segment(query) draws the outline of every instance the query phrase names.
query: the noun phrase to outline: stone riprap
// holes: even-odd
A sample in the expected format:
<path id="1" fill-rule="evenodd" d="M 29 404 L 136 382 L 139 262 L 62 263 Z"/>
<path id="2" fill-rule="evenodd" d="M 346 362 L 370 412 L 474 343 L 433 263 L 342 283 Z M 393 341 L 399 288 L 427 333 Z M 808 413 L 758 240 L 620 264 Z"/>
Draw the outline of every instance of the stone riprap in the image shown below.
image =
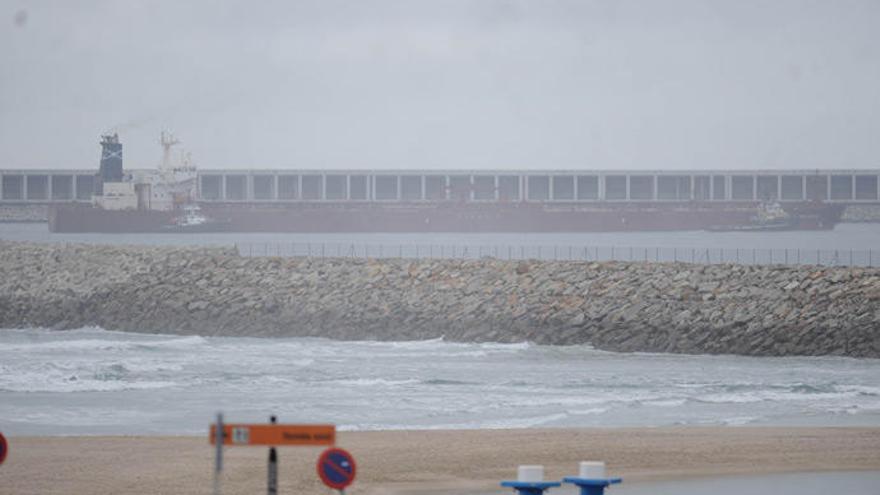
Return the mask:
<path id="1" fill-rule="evenodd" d="M 545 344 L 590 344 L 605 350 L 760 355 L 842 355 L 880 358 L 880 269 L 776 266 L 700 265 L 677 263 L 574 262 L 477 260 L 371 260 L 340 258 L 248 258 L 238 256 L 234 249 L 99 246 L 0 242 L 0 328 L 48 327 L 62 329 L 93 325 L 124 331 L 233 336 L 318 336 L 339 339 L 404 340 L 438 338 L 457 341 L 535 342 Z"/>

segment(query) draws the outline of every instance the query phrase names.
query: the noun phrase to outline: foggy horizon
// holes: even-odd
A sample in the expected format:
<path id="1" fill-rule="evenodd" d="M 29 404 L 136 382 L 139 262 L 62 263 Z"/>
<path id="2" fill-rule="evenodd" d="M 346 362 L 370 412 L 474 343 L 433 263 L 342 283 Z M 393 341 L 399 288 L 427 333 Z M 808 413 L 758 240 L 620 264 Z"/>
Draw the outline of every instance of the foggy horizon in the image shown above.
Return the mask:
<path id="1" fill-rule="evenodd" d="M 0 168 L 98 168 L 100 134 L 117 131 L 125 147 L 126 168 L 154 168 L 160 160 L 159 132 L 171 130 L 201 169 L 475 169 L 479 170 L 866 169 L 880 166 L 880 50 L 877 39 L 880 3 L 856 0 L 831 3 L 790 0 L 774 2 L 533 2 L 505 0 L 478 2 L 313 2 L 209 3 L 33 2 L 14 0 L 0 6 Z"/>

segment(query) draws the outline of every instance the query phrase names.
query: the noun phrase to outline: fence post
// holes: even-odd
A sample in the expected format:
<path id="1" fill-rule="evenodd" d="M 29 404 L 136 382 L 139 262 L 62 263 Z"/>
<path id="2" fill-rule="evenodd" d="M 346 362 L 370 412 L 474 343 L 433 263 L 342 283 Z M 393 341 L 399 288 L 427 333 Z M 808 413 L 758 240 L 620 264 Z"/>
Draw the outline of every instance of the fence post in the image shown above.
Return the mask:
<path id="1" fill-rule="evenodd" d="M 868 252 L 868 266 L 871 267 L 873 266 L 872 259 L 872 249 L 869 249 Z"/>
<path id="2" fill-rule="evenodd" d="M 611 261 L 614 261 L 615 257 L 615 248 L 613 245 L 611 248 Z"/>
<path id="3" fill-rule="evenodd" d="M 818 248 L 816 251 L 816 265 L 821 265 L 820 260 L 820 251 Z"/>

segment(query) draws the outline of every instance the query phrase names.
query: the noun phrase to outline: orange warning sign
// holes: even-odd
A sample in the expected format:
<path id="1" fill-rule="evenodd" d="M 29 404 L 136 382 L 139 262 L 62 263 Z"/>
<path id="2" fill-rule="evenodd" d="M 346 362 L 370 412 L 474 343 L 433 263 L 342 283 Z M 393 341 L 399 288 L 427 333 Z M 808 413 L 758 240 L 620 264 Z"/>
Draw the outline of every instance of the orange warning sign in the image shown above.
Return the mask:
<path id="1" fill-rule="evenodd" d="M 308 425 L 286 424 L 224 424 L 224 445 L 261 445 L 280 446 L 285 445 L 314 446 L 335 445 L 336 430 L 335 425 Z M 216 425 L 212 424 L 210 430 L 210 443 L 215 445 L 216 431 Z"/>

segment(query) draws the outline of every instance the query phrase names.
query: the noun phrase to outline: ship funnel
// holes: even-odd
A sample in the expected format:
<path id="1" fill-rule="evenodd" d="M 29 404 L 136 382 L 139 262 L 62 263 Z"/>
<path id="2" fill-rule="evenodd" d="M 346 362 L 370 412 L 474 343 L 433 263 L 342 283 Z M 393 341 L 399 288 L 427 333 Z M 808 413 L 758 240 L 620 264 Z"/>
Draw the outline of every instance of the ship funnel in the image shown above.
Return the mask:
<path id="1" fill-rule="evenodd" d="M 119 140 L 118 134 L 114 133 L 113 135 L 103 135 L 100 143 L 102 150 L 97 184 L 98 194 L 103 194 L 103 183 L 108 182 L 123 182 L 123 176 L 122 145 Z"/>

